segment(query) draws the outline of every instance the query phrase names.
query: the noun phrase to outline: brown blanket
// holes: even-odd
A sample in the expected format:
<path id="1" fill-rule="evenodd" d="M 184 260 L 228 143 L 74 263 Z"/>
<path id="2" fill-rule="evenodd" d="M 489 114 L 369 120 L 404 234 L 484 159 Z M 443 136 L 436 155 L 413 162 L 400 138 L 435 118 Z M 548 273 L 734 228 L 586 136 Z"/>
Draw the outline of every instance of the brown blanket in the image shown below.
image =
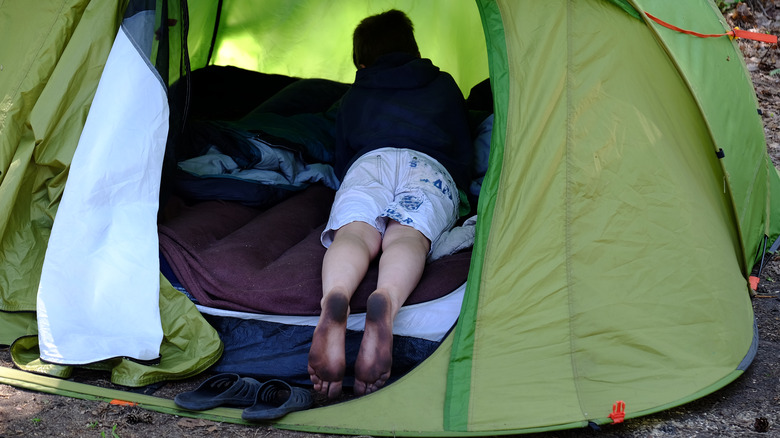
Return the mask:
<path id="1" fill-rule="evenodd" d="M 262 211 L 236 203 L 219 201 L 209 201 L 179 208 L 175 215 L 159 226 L 161 252 L 184 287 L 203 305 L 223 309 L 289 315 L 318 315 L 320 310 L 321 288 L 321 264 L 325 249 L 318 240 L 327 220 L 334 193 L 331 189 L 321 186 L 312 186 L 267 210 Z M 428 264 L 419 284 L 405 304 L 412 304 L 428 301 L 446 295 L 465 282 L 468 272 L 471 252 L 467 251 L 445 257 Z M 374 262 L 350 303 L 353 312 L 364 312 L 366 299 L 376 286 L 378 266 Z"/>

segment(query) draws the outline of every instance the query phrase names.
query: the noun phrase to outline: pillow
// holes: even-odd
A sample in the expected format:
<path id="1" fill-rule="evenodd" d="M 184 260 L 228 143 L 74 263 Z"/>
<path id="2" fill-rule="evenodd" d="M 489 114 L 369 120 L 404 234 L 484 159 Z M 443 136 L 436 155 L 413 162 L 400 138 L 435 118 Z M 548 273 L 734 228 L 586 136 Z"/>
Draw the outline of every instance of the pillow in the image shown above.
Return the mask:
<path id="1" fill-rule="evenodd" d="M 301 79 L 285 87 L 254 109 L 253 113 L 268 112 L 286 116 L 304 113 L 318 113 L 327 111 L 335 102 L 339 100 L 350 87 L 351 85 L 325 79 L 312 78 L 308 79 Z"/>
<path id="2" fill-rule="evenodd" d="M 192 120 L 234 120 L 241 117 L 288 85 L 300 79 L 283 75 L 262 73 L 231 66 L 216 66 L 212 65 L 192 71 L 190 77 L 190 96 L 188 116 Z M 184 103 L 184 95 L 187 91 L 186 82 L 184 78 L 171 86 L 170 94 L 174 100 Z"/>

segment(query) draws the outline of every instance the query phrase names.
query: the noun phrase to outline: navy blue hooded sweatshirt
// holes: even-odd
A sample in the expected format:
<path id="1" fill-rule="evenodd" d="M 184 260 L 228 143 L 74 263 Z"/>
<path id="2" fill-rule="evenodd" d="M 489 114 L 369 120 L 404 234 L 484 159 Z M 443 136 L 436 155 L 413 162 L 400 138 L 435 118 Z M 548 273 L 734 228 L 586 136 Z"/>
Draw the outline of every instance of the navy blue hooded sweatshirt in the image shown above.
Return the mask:
<path id="1" fill-rule="evenodd" d="M 392 53 L 381 57 L 371 66 L 358 70 L 354 84 L 342 99 L 337 118 L 336 131 L 335 170 L 338 177 L 342 180 L 348 168 L 357 158 L 370 151 L 385 147 L 406 148 L 422 152 L 434 158 L 446 168 L 460 189 L 468 188 L 470 183 L 470 167 L 473 151 L 464 98 L 454 79 L 447 73 L 442 71 L 428 59 L 423 59 L 404 53 Z"/>

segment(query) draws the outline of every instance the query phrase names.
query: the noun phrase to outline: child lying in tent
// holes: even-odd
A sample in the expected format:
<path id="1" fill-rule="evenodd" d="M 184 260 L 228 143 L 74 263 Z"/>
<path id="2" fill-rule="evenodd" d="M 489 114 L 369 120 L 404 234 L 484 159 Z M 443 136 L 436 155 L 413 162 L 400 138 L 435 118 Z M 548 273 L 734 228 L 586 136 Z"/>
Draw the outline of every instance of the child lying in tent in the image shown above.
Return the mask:
<path id="1" fill-rule="evenodd" d="M 472 147 L 465 102 L 454 79 L 420 55 L 414 36 L 412 22 L 402 11 L 393 10 L 364 19 L 355 29 L 353 37 L 353 62 L 358 69 L 353 87 L 343 97 L 337 120 L 336 161 L 335 169 L 342 182 L 320 241 L 328 248 L 323 261 L 322 275 L 323 291 L 321 318 L 314 332 L 308 360 L 309 375 L 315 390 L 333 399 L 340 394 L 345 372 L 345 334 L 350 298 L 365 275 L 371 261 L 380 254 L 377 288 L 368 298 L 365 330 L 356 362 L 354 391 L 357 396 L 372 392 L 383 386 L 389 378 L 392 360 L 392 329 L 394 317 L 421 277 L 432 242 L 456 223 L 459 204 L 458 187 L 468 189 Z"/>

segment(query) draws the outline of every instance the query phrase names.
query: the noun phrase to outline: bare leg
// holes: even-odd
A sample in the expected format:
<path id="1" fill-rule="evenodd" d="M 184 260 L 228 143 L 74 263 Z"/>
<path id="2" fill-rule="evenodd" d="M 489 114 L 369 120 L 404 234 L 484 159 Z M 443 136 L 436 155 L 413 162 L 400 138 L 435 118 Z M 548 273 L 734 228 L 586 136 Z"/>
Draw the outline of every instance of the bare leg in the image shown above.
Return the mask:
<path id="1" fill-rule="evenodd" d="M 430 243 L 421 232 L 392 220 L 387 227 L 382 245 L 383 251 L 379 264 L 379 274 L 377 288 L 368 299 L 365 330 L 355 366 L 355 393 L 359 395 L 370 393 L 384 386 L 391 373 L 393 340 L 392 333 L 393 321 L 401 307 L 418 283 L 422 275 Z"/>
<path id="2" fill-rule="evenodd" d="M 369 263 L 377 256 L 381 243 L 381 234 L 372 226 L 362 222 L 353 222 L 339 229 L 336 233 L 333 242 L 326 252 L 323 262 L 322 276 L 323 286 L 322 310 L 320 319 L 314 332 L 308 360 L 308 371 L 315 390 L 331 399 L 338 397 L 341 392 L 344 373 L 346 365 L 345 354 L 345 338 L 347 317 L 349 313 L 349 300 L 367 271 Z"/>

